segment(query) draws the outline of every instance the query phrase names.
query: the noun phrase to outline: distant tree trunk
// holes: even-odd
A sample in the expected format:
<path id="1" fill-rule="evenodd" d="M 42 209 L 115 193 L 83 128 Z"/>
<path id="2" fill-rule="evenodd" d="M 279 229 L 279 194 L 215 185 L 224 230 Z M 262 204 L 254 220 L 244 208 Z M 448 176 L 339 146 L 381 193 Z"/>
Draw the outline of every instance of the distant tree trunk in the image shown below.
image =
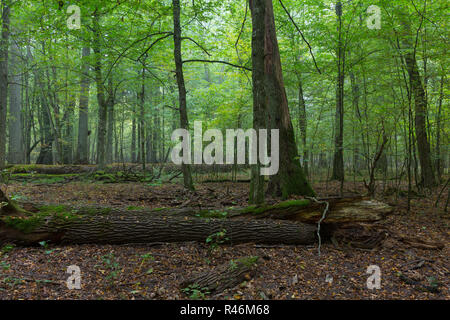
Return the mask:
<path id="1" fill-rule="evenodd" d="M 137 105 L 133 104 L 132 124 L 132 129 L 131 148 L 131 162 L 134 163 L 136 162 L 136 106 Z"/>
<path id="2" fill-rule="evenodd" d="M 269 118 L 268 124 L 271 129 L 279 129 L 279 170 L 277 174 L 271 176 L 267 192 L 275 196 L 280 196 L 285 199 L 291 195 L 302 195 L 313 196 L 314 192 L 308 182 L 298 159 L 298 154 L 294 131 L 290 117 L 287 98 L 283 79 L 281 61 L 276 33 L 272 0 L 266 0 L 264 21 L 265 27 L 264 60 L 265 88 L 266 100 Z"/>
<path id="3" fill-rule="evenodd" d="M 181 10 L 180 5 L 180 0 L 173 0 L 173 10 L 174 32 L 174 57 L 176 69 L 176 75 L 178 87 L 179 95 L 179 104 L 180 120 L 181 128 L 188 130 L 189 126 L 187 111 L 186 92 L 185 84 L 184 80 L 183 67 L 181 47 L 181 36 L 180 13 Z M 192 178 L 190 165 L 182 162 L 182 169 L 184 181 L 184 187 L 189 190 L 194 190 L 194 187 Z"/>
<path id="4" fill-rule="evenodd" d="M 40 126 L 41 130 L 41 146 L 39 155 L 37 159 L 36 164 L 53 164 L 53 148 L 54 136 L 52 132 L 51 125 L 51 120 L 50 109 L 47 101 L 45 97 L 41 95 L 41 106 L 40 110 L 41 116 L 41 122 Z"/>
<path id="5" fill-rule="evenodd" d="M 113 84 L 112 75 L 108 79 L 108 88 L 107 109 L 108 107 L 107 114 L 107 133 L 106 138 L 107 136 L 106 149 L 106 163 L 114 163 L 113 151 L 114 139 L 115 117 L 114 111 L 115 103 Z"/>
<path id="6" fill-rule="evenodd" d="M 68 97 L 68 101 L 67 108 L 64 113 L 63 122 L 64 129 L 63 154 L 62 163 L 69 164 L 73 163 L 73 128 L 74 112 L 76 103 L 74 94 L 69 92 Z"/>
<path id="7" fill-rule="evenodd" d="M 22 133 L 24 144 L 24 164 L 30 164 L 30 160 L 31 148 L 32 148 L 31 144 L 32 130 L 34 127 L 34 122 L 33 107 L 35 99 L 30 97 L 31 96 L 30 92 L 32 92 L 30 84 L 30 73 L 25 73 L 24 77 L 25 93 L 25 99 L 24 118 L 23 133 Z M 25 57 L 25 68 L 28 69 L 32 59 L 30 51 L 29 38 L 26 47 L 27 53 Z M 37 140 L 36 134 L 34 136 L 35 140 Z M 37 144 L 35 142 L 35 147 Z"/>
<path id="8" fill-rule="evenodd" d="M 303 155 L 303 159 L 302 163 L 306 177 L 308 174 L 308 162 L 307 137 L 307 121 L 306 106 L 304 98 L 302 83 L 301 79 L 299 79 L 298 86 L 299 111 L 299 120 L 300 136 L 302 141 Z"/>
<path id="9" fill-rule="evenodd" d="M 95 55 L 95 64 L 94 68 L 95 72 L 95 77 L 97 89 L 98 111 L 97 148 L 97 163 L 99 169 L 104 169 L 106 164 L 106 139 L 107 107 L 107 102 L 105 96 L 105 91 L 102 74 L 102 56 L 100 40 L 101 38 L 100 26 L 99 24 L 100 16 L 97 8 L 94 13 L 93 22 L 93 33 L 94 37 L 93 42 L 93 48 Z"/>
<path id="10" fill-rule="evenodd" d="M 250 0 L 250 7 L 252 15 L 252 55 L 253 107 L 253 127 L 256 131 L 259 139 L 259 129 L 267 128 L 267 124 L 265 116 L 267 113 L 265 86 L 265 74 L 264 70 L 265 64 L 264 52 L 265 38 L 265 26 L 266 0 Z M 255 204 L 260 204 L 264 202 L 264 177 L 260 173 L 260 164 L 258 159 L 256 164 L 251 167 L 251 178 L 249 202 Z"/>
<path id="11" fill-rule="evenodd" d="M 141 91 L 139 95 L 139 105 L 140 109 L 139 114 L 139 140 L 140 146 L 139 144 L 140 152 L 139 150 L 140 160 L 142 165 L 142 169 L 145 171 L 146 167 L 146 163 L 145 142 L 145 111 L 144 107 L 145 101 L 145 68 L 143 65 L 142 74 L 141 87 Z"/>
<path id="12" fill-rule="evenodd" d="M 6 128 L 7 106 L 8 80 L 8 56 L 9 36 L 10 14 L 10 9 L 8 5 L 6 0 L 2 0 L 1 3 L 2 14 L 1 18 L 2 22 L 1 26 L 0 51 L 0 169 L 5 166 L 6 154 Z"/>
<path id="13" fill-rule="evenodd" d="M 11 163 L 18 164 L 23 163 L 24 159 L 23 140 L 22 134 L 23 130 L 22 125 L 22 71 L 18 66 L 19 62 L 20 49 L 14 41 L 11 46 L 10 67 L 9 69 L 11 73 L 9 88 L 9 104 L 10 112 L 9 127 L 8 162 Z"/>
<path id="14" fill-rule="evenodd" d="M 340 181 L 344 181 L 344 171 L 343 148 L 343 135 L 344 103 L 344 69 L 345 53 L 343 48 L 342 35 L 342 3 L 339 1 L 336 5 L 336 12 L 338 19 L 338 33 L 337 64 L 338 70 L 336 94 L 336 106 L 335 129 L 335 137 L 334 146 L 335 148 L 333 160 L 333 171 L 331 179 Z"/>
<path id="15" fill-rule="evenodd" d="M 90 54 L 90 47 L 83 47 L 82 52 L 82 70 L 80 90 L 79 107 L 79 117 L 78 136 L 78 140 L 76 160 L 77 164 L 89 164 L 89 146 L 88 141 L 89 131 L 88 126 L 89 104 L 89 91 L 90 87 L 89 72 L 89 65 L 87 59 Z"/>
<path id="16" fill-rule="evenodd" d="M 353 112 L 354 116 L 359 120 L 353 124 L 353 136 L 354 142 L 353 153 L 353 157 L 354 167 L 356 171 L 359 171 L 363 166 L 362 160 L 360 154 L 360 134 L 358 128 L 357 123 L 361 124 L 361 118 L 359 112 L 359 104 L 360 88 L 356 78 L 353 72 L 350 72 L 351 85 L 352 89 L 352 98 Z"/>

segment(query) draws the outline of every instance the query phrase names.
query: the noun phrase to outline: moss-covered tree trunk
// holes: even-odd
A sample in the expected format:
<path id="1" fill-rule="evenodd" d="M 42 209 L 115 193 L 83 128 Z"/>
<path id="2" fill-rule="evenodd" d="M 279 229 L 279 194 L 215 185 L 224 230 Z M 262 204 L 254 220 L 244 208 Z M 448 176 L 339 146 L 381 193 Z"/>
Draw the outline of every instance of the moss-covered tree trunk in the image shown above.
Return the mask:
<path id="1" fill-rule="evenodd" d="M 264 61 L 265 88 L 266 102 L 268 110 L 268 124 L 271 129 L 279 129 L 279 170 L 277 174 L 271 176 L 267 192 L 275 196 L 279 196 L 286 198 L 292 195 L 299 195 L 314 196 L 314 192 L 307 179 L 300 164 L 297 147 L 295 140 L 295 136 L 289 112 L 288 103 L 283 79 L 281 61 L 276 33 L 273 7 L 272 0 L 265 0 L 265 7 L 264 20 L 265 28 Z"/>
<path id="2" fill-rule="evenodd" d="M 247 242 L 275 244 L 315 244 L 317 223 L 322 216 L 323 204 L 308 200 L 298 200 L 288 201 L 268 206 L 255 206 L 217 210 L 200 210 L 196 208 L 174 208 L 136 211 L 105 208 L 73 208 L 62 206 L 41 206 L 38 212 L 32 213 L 22 209 L 7 199 L 3 192 L 0 192 L 1 207 L 0 216 L 0 242 L 12 242 L 25 245 L 34 245 L 41 241 L 49 241 L 56 244 L 87 243 L 116 244 L 163 242 L 205 241 L 208 237 L 220 234 L 220 243 L 229 243 L 233 244 Z M 373 222 L 384 218 L 391 210 L 389 206 L 379 202 L 353 198 L 351 199 L 328 199 L 329 211 L 326 218 L 323 222 L 321 234 L 324 240 L 339 224 L 351 222 Z"/>
<path id="3" fill-rule="evenodd" d="M 25 245 L 34 245 L 41 241 L 48 241 L 55 244 L 84 244 L 88 243 L 105 244 L 118 244 L 164 242 L 177 242 L 194 241 L 205 242 L 207 238 L 218 233 L 224 234 L 220 242 L 233 244 L 249 242 L 273 244 L 313 244 L 316 240 L 316 226 L 307 224 L 268 220 L 256 221 L 252 220 L 220 219 L 208 219 L 193 217 L 167 217 L 159 215 L 154 216 L 142 214 L 117 215 L 113 214 L 103 215 L 89 215 L 53 214 L 51 215 L 36 215 L 29 217 L 2 217 L 0 224 L 0 242 L 12 242 Z"/>

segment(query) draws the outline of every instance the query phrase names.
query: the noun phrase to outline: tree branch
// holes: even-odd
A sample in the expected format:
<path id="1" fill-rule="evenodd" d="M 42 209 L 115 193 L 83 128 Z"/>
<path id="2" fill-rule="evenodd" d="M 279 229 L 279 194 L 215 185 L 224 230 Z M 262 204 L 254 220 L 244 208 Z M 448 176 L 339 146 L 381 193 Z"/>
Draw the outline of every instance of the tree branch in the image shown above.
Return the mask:
<path id="1" fill-rule="evenodd" d="M 234 64 L 225 61 L 215 60 L 211 60 L 193 59 L 189 59 L 191 60 L 187 60 L 183 61 L 183 65 L 185 63 L 199 62 L 206 63 L 217 63 L 224 64 L 237 68 L 243 69 L 248 71 L 252 71 L 253 70 L 247 67 Z"/>
<path id="2" fill-rule="evenodd" d="M 303 40 L 307 45 L 309 49 L 310 54 L 313 60 L 315 67 L 319 74 L 321 74 L 321 72 L 317 65 L 312 49 L 309 43 L 304 36 L 302 32 L 293 19 L 289 12 L 286 8 L 281 0 L 279 0 L 280 3 L 284 10 L 295 27 L 300 34 Z"/>

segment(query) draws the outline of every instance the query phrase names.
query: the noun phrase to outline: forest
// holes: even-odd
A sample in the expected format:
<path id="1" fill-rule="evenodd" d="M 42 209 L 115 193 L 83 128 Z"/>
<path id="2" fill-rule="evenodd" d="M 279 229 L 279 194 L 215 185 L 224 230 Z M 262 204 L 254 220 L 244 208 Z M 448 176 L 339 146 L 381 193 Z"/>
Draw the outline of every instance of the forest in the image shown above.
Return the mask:
<path id="1" fill-rule="evenodd" d="M 0 0 L 0 300 L 276 300 L 406 300 L 449 300 L 449 282 L 450 113 L 447 71 L 449 60 L 448 1 L 442 0 L 191 0 Z"/>

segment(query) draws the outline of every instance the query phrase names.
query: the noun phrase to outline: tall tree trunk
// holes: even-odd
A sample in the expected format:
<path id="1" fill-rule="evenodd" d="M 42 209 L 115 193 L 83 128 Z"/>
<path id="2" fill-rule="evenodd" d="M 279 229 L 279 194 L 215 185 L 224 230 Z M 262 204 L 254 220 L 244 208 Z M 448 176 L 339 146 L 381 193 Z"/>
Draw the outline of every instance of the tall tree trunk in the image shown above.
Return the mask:
<path id="1" fill-rule="evenodd" d="M 17 44 L 14 41 L 11 46 L 10 65 L 9 71 L 11 72 L 9 88 L 9 104 L 10 112 L 9 127 L 8 162 L 11 163 L 18 164 L 23 163 L 24 157 L 22 131 L 23 133 L 22 122 L 22 70 L 18 66 L 20 50 Z"/>
<path id="2" fill-rule="evenodd" d="M 99 21 L 100 17 L 98 7 L 94 13 L 93 22 L 93 48 L 95 55 L 95 66 L 94 66 L 97 91 L 98 111 L 97 148 L 97 163 L 99 169 L 104 169 L 106 165 L 106 139 L 107 107 L 107 102 L 105 96 L 105 91 L 102 74 L 102 54 L 100 44 L 101 34 Z"/>
<path id="3" fill-rule="evenodd" d="M 1 27 L 0 50 L 0 169 L 4 167 L 6 158 L 6 127 L 7 105 L 8 79 L 8 55 L 9 39 L 10 9 L 8 5 L 6 0 L 2 0 L 1 3 L 2 22 Z"/>
<path id="4" fill-rule="evenodd" d="M 181 45 L 182 40 L 181 37 L 180 12 L 181 11 L 180 4 L 180 0 L 173 0 L 173 10 L 174 32 L 174 57 L 176 69 L 176 75 L 178 87 L 179 95 L 179 104 L 180 120 L 181 128 L 188 130 L 189 126 L 187 111 L 186 91 L 183 71 L 183 67 Z M 184 187 L 189 190 L 194 190 L 194 187 L 192 178 L 190 165 L 182 162 L 182 169 L 184 181 Z"/>
<path id="5" fill-rule="evenodd" d="M 269 118 L 268 125 L 272 129 L 279 129 L 279 169 L 277 174 L 271 176 L 267 192 L 275 196 L 280 196 L 285 199 L 291 195 L 302 195 L 313 196 L 314 192 L 308 182 L 298 159 L 298 154 L 294 131 L 290 117 L 287 98 L 283 79 L 281 61 L 276 33 L 272 0 L 266 0 L 264 20 L 265 28 L 264 59 L 265 88 L 266 100 Z"/>
<path id="6" fill-rule="evenodd" d="M 265 35 L 265 26 L 266 0 L 250 0 L 250 6 L 252 17 L 252 55 L 253 107 L 253 127 L 256 131 L 259 139 L 259 129 L 267 128 L 265 116 L 267 112 L 265 85 L 265 75 L 264 71 L 265 63 L 264 53 Z M 256 164 L 251 167 L 251 178 L 249 202 L 255 204 L 260 204 L 264 202 L 264 177 L 260 173 L 260 164 L 258 159 Z"/>
<path id="7" fill-rule="evenodd" d="M 335 148 L 333 160 L 333 171 L 331 179 L 340 181 L 344 181 L 344 171 L 343 148 L 343 135 L 344 103 L 344 60 L 345 54 L 343 49 L 342 36 L 342 3 L 339 1 L 336 5 L 336 12 L 338 19 L 338 34 L 337 61 L 338 73 L 337 77 L 336 100 L 335 132 L 335 137 L 334 146 Z"/>
<path id="8" fill-rule="evenodd" d="M 427 135 L 426 128 L 427 104 L 425 94 L 414 53 L 412 52 L 413 48 L 409 45 L 406 49 L 410 50 L 404 56 L 410 81 L 410 87 L 414 98 L 415 110 L 414 120 L 418 153 L 419 153 L 419 159 L 421 170 L 421 184 L 423 187 L 430 188 L 436 185 L 436 181 L 432 166 L 430 146 Z"/>
<path id="9" fill-rule="evenodd" d="M 89 164 L 89 148 L 88 139 L 89 131 L 88 126 L 89 104 L 89 91 L 90 87 L 89 72 L 89 65 L 87 60 L 90 55 L 90 47 L 87 46 L 82 48 L 82 69 L 80 89 L 79 108 L 79 118 L 78 135 L 78 139 L 76 159 L 77 164 Z"/>

